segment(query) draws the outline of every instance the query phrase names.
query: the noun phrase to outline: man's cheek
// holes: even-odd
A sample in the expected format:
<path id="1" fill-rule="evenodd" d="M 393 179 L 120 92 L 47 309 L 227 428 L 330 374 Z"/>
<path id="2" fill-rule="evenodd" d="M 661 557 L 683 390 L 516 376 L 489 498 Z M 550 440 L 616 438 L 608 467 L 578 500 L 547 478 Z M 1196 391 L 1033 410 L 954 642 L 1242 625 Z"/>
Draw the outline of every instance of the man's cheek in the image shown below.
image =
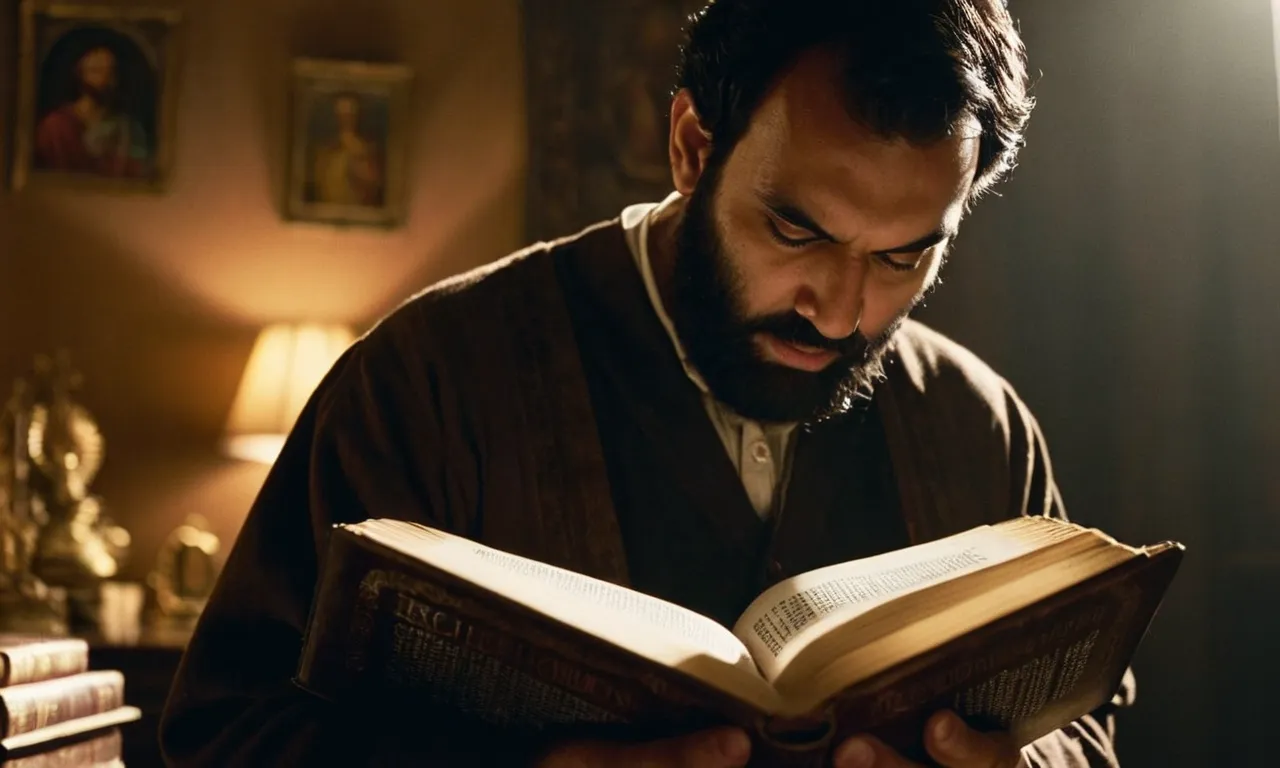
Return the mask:
<path id="1" fill-rule="evenodd" d="M 868 291 L 859 328 L 863 335 L 873 339 L 881 334 L 902 316 L 915 306 L 924 293 L 919 282 L 914 282 L 910 286 L 900 287 L 890 290 L 879 289 Z"/>
<path id="2" fill-rule="evenodd" d="M 789 314 L 795 310 L 796 291 L 791 288 L 791 284 L 778 277 L 760 279 L 739 291 L 736 299 L 740 314 L 748 318 L 762 318 Z"/>

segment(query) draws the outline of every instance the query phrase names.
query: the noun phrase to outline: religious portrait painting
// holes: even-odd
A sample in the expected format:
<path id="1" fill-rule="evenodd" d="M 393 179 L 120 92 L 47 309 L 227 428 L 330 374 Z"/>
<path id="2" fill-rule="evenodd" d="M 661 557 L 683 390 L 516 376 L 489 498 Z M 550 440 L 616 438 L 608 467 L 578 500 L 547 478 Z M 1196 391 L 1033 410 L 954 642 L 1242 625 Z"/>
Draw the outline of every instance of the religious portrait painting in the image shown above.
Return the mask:
<path id="1" fill-rule="evenodd" d="M 13 187 L 20 188 L 30 182 L 75 183 L 125 191 L 161 191 L 167 182 L 172 151 L 177 62 L 176 32 L 181 16 L 171 8 L 118 4 L 83 5 L 43 0 L 23 0 L 19 95 L 14 146 Z"/>
<path id="2" fill-rule="evenodd" d="M 396 226 L 403 221 L 406 206 L 404 178 L 408 103 L 411 72 L 403 65 L 300 59 L 294 63 L 287 213 L 290 219 L 340 225 Z"/>

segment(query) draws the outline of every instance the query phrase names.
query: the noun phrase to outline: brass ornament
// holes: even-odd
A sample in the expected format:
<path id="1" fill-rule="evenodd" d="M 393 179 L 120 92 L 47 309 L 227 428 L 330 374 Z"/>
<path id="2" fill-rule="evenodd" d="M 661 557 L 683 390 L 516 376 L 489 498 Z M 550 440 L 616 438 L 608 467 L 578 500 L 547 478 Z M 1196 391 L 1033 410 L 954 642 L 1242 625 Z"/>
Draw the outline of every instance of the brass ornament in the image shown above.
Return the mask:
<path id="1" fill-rule="evenodd" d="M 122 548 L 118 544 L 129 536 L 103 516 L 103 500 L 90 494 L 90 487 L 102 465 L 105 453 L 104 441 L 95 419 L 74 396 L 82 384 L 82 376 L 72 368 L 68 354 L 61 352 L 56 358 L 40 357 L 36 360 L 37 393 L 32 406 L 27 438 L 33 481 L 32 514 L 42 527 L 34 559 L 34 571 L 48 583 L 91 595 L 101 581 L 117 575 Z"/>
<path id="2" fill-rule="evenodd" d="M 152 623 L 160 627 L 191 627 L 199 617 L 212 593 L 219 571 L 218 558 L 221 546 L 219 538 L 209 530 L 205 518 L 193 513 L 167 537 L 158 554 L 156 566 L 147 579 L 155 600 Z"/>
<path id="3" fill-rule="evenodd" d="M 19 379 L 0 414 L 0 632 L 62 635 L 68 633 L 66 598 L 65 591 L 50 587 L 32 572 L 32 563 L 41 526 L 33 517 L 28 441 L 31 416 L 30 387 L 26 381 Z"/>

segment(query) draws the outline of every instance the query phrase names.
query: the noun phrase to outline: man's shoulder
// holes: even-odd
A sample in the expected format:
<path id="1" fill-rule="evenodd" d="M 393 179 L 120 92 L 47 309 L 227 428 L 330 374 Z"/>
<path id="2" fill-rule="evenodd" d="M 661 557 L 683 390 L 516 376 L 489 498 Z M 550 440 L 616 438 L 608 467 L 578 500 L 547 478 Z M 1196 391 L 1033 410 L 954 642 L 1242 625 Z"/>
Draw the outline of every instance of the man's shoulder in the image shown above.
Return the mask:
<path id="1" fill-rule="evenodd" d="M 418 311 L 438 307 L 448 308 L 459 303 L 484 303 L 505 300 L 512 288 L 537 291 L 543 287 L 532 281 L 538 278 L 553 278 L 556 259 L 565 252 L 576 248 L 593 236 L 617 224 L 616 219 L 596 223 L 577 233 L 552 240 L 536 242 L 496 260 L 446 278 L 425 287 L 405 300 L 392 314 L 408 311 Z"/>
<path id="2" fill-rule="evenodd" d="M 1017 398 L 1007 380 L 976 354 L 956 341 L 919 321 L 908 319 L 895 335 L 886 359 L 886 375 L 915 396 L 920 401 L 944 408 L 969 406 L 1004 414 L 1011 398 Z"/>
<path id="3" fill-rule="evenodd" d="M 1026 514 L 1063 514 L 1054 482 L 1043 437 L 1033 415 L 1003 376 L 967 348 L 919 322 L 908 322 L 900 329 L 885 359 L 886 382 L 882 385 L 881 409 L 905 495 L 915 510 L 920 535 L 933 538 L 1009 517 Z"/>
<path id="4" fill-rule="evenodd" d="M 515 331 L 524 323 L 549 324 L 561 300 L 556 261 L 595 234 L 618 224 L 614 219 L 594 224 L 575 234 L 552 240 L 536 242 L 496 260 L 440 280 L 417 291 L 381 317 L 362 340 L 380 347 L 389 342 L 397 348 L 438 356 L 445 347 L 464 351 L 468 345 L 483 345 Z"/>

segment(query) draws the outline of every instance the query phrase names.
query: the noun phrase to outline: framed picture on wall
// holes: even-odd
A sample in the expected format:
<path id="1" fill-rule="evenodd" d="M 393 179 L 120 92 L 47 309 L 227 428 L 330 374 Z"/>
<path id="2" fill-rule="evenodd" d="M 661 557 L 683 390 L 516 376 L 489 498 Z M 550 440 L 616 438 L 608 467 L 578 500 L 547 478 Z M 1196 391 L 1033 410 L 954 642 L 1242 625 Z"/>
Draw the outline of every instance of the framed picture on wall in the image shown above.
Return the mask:
<path id="1" fill-rule="evenodd" d="M 304 59 L 294 61 L 290 149 L 286 211 L 289 219 L 340 225 L 396 226 L 403 222 L 406 209 L 406 141 L 411 71 L 403 65 Z"/>
<path id="2" fill-rule="evenodd" d="M 109 190 L 159 192 L 167 185 L 172 157 L 178 62 L 177 31 L 182 14 L 173 8 L 118 3 L 90 5 L 42 0 L 22 0 L 17 111 L 15 117 L 12 183 L 15 190 L 33 182 L 89 185 Z"/>

